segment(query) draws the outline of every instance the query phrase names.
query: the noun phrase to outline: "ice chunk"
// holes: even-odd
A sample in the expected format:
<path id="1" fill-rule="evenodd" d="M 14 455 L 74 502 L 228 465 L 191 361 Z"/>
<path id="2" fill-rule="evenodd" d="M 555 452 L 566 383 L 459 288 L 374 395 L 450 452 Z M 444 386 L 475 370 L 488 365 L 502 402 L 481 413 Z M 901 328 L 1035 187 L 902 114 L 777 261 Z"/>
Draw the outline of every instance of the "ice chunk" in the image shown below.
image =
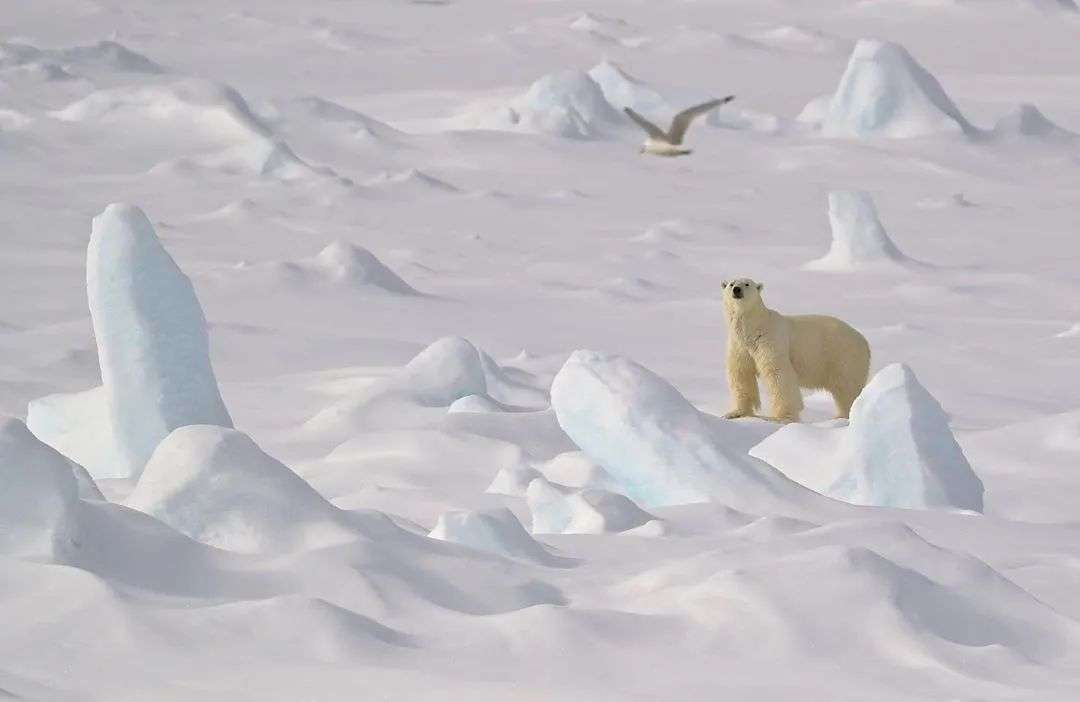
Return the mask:
<path id="1" fill-rule="evenodd" d="M 577 491 L 556 486 L 541 477 L 530 483 L 526 493 L 527 503 L 532 514 L 532 530 L 533 534 L 556 533 L 595 534 L 620 532 L 639 527 L 655 519 L 625 496 L 600 489 L 592 488 Z"/>
<path id="2" fill-rule="evenodd" d="M 547 479 L 559 484 L 577 488 L 599 488 L 618 492 L 618 482 L 612 478 L 602 466 L 581 451 L 571 451 L 559 454 L 541 465 L 541 471 Z"/>
<path id="3" fill-rule="evenodd" d="M 921 384 L 907 365 L 893 364 L 878 372 L 855 401 L 848 426 L 836 425 L 789 425 L 776 432 L 752 449 L 751 454 L 774 465 L 792 478 L 831 497 L 855 504 L 916 509 L 953 508 L 981 511 L 983 506 L 983 484 L 972 469 L 948 426 L 948 419 L 940 405 Z"/>
<path id="4" fill-rule="evenodd" d="M 60 393 L 33 400 L 28 404 L 26 425 L 35 436 L 87 470 L 90 474 L 100 477 L 116 477 L 123 474 L 120 468 L 125 462 L 116 446 L 112 424 L 109 414 L 108 393 L 103 385 L 88 390 L 74 393 Z"/>
<path id="5" fill-rule="evenodd" d="M 512 558 L 547 564 L 560 560 L 547 551 L 545 547 L 530 536 L 512 512 L 504 507 L 490 510 L 478 511 L 451 510 L 441 515 L 436 525 L 428 535 L 432 538 L 457 543 L 476 549 L 498 554 Z"/>
<path id="6" fill-rule="evenodd" d="M 112 204 L 94 219 L 87 260 L 87 288 L 103 382 L 108 398 L 109 413 L 121 461 L 112 472 L 113 476 L 138 475 L 158 443 L 176 427 L 194 424 L 213 424 L 228 427 L 233 423 L 222 401 L 210 362 L 205 318 L 191 283 L 162 246 L 144 212 L 133 206 Z"/>
<path id="7" fill-rule="evenodd" d="M 34 437 L 22 422 L 13 418 L 0 418 L 0 526 L 0 554 L 11 556 L 52 556 L 56 541 L 62 538 L 68 528 L 72 510 L 79 497 L 79 487 L 70 462 L 57 452 Z"/>
<path id="8" fill-rule="evenodd" d="M 832 241 L 830 249 L 824 257 L 806 263 L 803 269 L 836 272 L 851 271 L 870 267 L 895 266 L 911 263 L 896 247 L 881 224 L 874 202 L 868 193 L 853 190 L 830 191 L 828 198 Z"/>
<path id="9" fill-rule="evenodd" d="M 829 137 L 862 137 L 879 136 L 893 138 L 905 138 L 944 132 L 965 133 L 976 131 L 959 110 L 936 79 L 901 46 L 890 42 L 863 39 L 856 44 L 822 124 L 822 133 Z"/>
<path id="10" fill-rule="evenodd" d="M 341 512 L 286 466 L 265 453 L 244 433 L 218 426 L 196 425 L 174 430 L 157 448 L 125 504 L 155 517 L 195 540 L 223 549 L 242 552 L 282 552 L 333 545 L 355 538 Z"/>
<path id="11" fill-rule="evenodd" d="M 619 483 L 620 491 L 645 508 L 719 500 L 737 508 L 762 504 L 774 505 L 776 498 L 801 499 L 803 491 L 770 466 L 723 445 L 703 417 L 674 387 L 647 369 L 623 357 L 584 350 L 574 352 L 552 382 L 552 404 L 561 427 L 580 448 L 607 471 Z"/>
<path id="12" fill-rule="evenodd" d="M 466 339 L 459 337 L 444 337 L 433 343 L 409 362 L 403 369 L 398 381 L 407 388 L 417 401 L 428 406 L 448 406 L 462 397 L 487 394 L 487 382 L 477 348 Z"/>

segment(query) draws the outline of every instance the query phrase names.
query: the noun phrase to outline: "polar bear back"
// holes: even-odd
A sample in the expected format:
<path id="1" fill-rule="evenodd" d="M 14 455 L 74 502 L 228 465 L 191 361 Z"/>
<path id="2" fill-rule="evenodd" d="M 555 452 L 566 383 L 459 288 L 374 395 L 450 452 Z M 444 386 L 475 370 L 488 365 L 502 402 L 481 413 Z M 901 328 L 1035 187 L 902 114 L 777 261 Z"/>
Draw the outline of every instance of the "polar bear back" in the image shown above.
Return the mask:
<path id="1" fill-rule="evenodd" d="M 810 389 L 829 389 L 835 387 L 837 378 L 851 376 L 853 372 L 865 374 L 869 371 L 870 350 L 868 342 L 863 335 L 842 320 L 827 315 L 780 315 L 787 323 L 788 329 L 790 356 L 801 386 Z"/>

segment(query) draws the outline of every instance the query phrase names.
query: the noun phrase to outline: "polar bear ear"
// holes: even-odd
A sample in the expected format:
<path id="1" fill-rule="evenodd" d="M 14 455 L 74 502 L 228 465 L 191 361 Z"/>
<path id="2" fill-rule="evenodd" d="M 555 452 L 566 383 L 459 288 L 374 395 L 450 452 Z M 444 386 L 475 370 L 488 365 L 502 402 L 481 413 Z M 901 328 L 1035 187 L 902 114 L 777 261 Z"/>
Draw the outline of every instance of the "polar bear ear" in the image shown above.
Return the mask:
<path id="1" fill-rule="evenodd" d="M 722 289 L 726 289 L 726 288 L 728 285 L 729 284 L 727 280 L 723 280 L 722 282 L 721 280 L 721 285 Z"/>
<path id="2" fill-rule="evenodd" d="M 756 287 L 758 291 L 759 291 L 763 290 L 764 284 L 762 283 L 756 283 Z"/>

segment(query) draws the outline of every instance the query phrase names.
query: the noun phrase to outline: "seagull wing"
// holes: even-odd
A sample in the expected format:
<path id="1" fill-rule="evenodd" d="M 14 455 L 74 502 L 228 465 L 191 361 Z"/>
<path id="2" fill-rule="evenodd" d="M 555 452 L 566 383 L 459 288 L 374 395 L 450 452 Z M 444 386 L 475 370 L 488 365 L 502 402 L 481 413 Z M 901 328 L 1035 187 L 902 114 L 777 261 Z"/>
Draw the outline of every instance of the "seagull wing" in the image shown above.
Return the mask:
<path id="1" fill-rule="evenodd" d="M 654 124 L 629 107 L 625 107 L 624 112 L 652 138 L 665 141 L 668 139 L 668 135 L 662 130 Z"/>
<path id="2" fill-rule="evenodd" d="M 728 96 L 724 98 L 712 100 L 689 108 L 678 113 L 673 119 L 667 139 L 671 143 L 676 145 L 681 144 L 687 130 L 694 119 L 716 108 L 733 100 L 735 96 Z"/>

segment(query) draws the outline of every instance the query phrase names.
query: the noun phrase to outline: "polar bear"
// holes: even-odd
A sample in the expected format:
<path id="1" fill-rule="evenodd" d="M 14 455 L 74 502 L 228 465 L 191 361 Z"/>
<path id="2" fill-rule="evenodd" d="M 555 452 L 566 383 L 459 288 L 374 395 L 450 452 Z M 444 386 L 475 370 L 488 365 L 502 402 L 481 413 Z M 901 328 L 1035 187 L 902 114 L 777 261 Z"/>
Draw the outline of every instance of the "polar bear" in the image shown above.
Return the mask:
<path id="1" fill-rule="evenodd" d="M 870 347 L 865 337 L 849 325 L 835 317 L 816 315 L 786 316 L 766 307 L 761 296 L 763 285 L 750 279 L 741 278 L 722 282 L 724 304 L 728 327 L 727 361 L 727 378 L 734 407 L 725 417 L 731 419 L 753 415 L 760 404 L 757 377 L 762 378 L 769 396 L 771 419 L 785 423 L 798 421 L 803 404 L 800 388 L 827 390 L 833 396 L 839 418 L 848 418 L 852 404 L 867 382 L 870 362 Z"/>

